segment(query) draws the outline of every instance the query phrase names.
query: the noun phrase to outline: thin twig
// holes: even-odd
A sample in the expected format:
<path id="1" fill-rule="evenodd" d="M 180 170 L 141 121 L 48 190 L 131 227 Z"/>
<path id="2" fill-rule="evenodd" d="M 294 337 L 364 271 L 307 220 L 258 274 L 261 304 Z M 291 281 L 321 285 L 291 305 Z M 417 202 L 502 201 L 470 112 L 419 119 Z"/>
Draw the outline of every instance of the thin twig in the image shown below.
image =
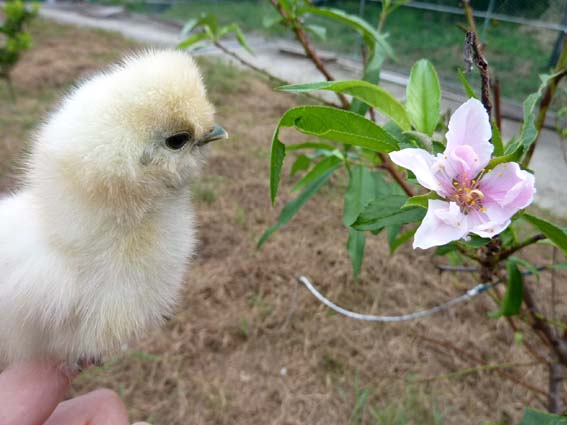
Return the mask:
<path id="1" fill-rule="evenodd" d="M 552 267 L 551 272 L 551 278 L 550 276 L 551 284 L 551 301 L 550 299 L 551 318 L 553 321 L 557 321 L 556 308 L 556 286 L 555 277 L 556 269 Z M 558 250 L 554 245 L 552 249 L 553 250 L 552 259 L 552 264 L 556 264 L 557 254 Z"/>
<path id="2" fill-rule="evenodd" d="M 468 266 L 461 266 L 441 265 L 436 265 L 436 267 L 439 271 L 444 272 L 444 271 L 463 272 L 472 273 L 479 272 L 480 269 L 478 267 Z"/>
<path id="3" fill-rule="evenodd" d="M 473 63 L 479 70 L 481 78 L 481 100 L 488 114 L 489 118 L 491 117 L 492 106 L 490 98 L 490 77 L 488 63 L 483 54 L 475 31 L 467 31 L 465 38 L 465 60 L 467 64 L 467 70 L 470 71 L 470 64 Z"/>
<path id="4" fill-rule="evenodd" d="M 381 167 L 386 170 L 404 191 L 407 195 L 411 197 L 415 195 L 415 193 L 408 183 L 399 173 L 396 167 L 390 159 L 388 155 L 383 153 L 379 153 L 378 155 L 382 162 Z M 376 113 L 374 108 L 370 107 L 369 110 L 370 117 L 372 121 L 376 121 Z"/>
<path id="5" fill-rule="evenodd" d="M 216 47 L 229 56 L 235 59 L 240 63 L 245 66 L 273 81 L 279 85 L 287 85 L 291 82 L 282 79 L 270 73 L 264 69 L 258 67 L 233 51 L 229 49 L 220 42 L 218 41 L 214 42 L 214 44 Z M 314 99 L 327 105 L 340 108 L 340 106 L 334 103 L 326 101 L 323 99 L 309 93 L 301 93 L 305 96 Z"/>
<path id="6" fill-rule="evenodd" d="M 408 183 L 398 172 L 394 164 L 388 155 L 383 153 L 379 153 L 379 156 L 382 161 L 382 166 L 393 178 L 397 182 L 407 195 L 411 197 L 415 195 L 415 193 Z"/>
<path id="7" fill-rule="evenodd" d="M 485 364 L 474 367 L 466 368 L 452 372 L 410 381 L 413 383 L 417 383 L 428 382 L 437 380 L 442 379 L 451 379 L 463 377 L 467 375 L 480 373 L 494 371 L 498 369 L 511 369 L 521 367 L 530 367 L 539 365 L 541 362 L 514 363 Z"/>
<path id="8" fill-rule="evenodd" d="M 563 411 L 563 401 L 561 397 L 563 382 L 565 378 L 565 366 L 560 363 L 552 363 L 549 368 L 549 380 L 548 411 L 554 414 L 561 414 Z"/>
<path id="9" fill-rule="evenodd" d="M 472 361 L 478 364 L 485 364 L 485 362 L 480 358 L 470 353 L 470 349 L 466 351 L 454 345 L 448 341 L 438 340 L 434 338 L 414 333 L 415 337 L 430 343 L 450 350 L 457 354 L 462 358 Z M 514 375 L 501 369 L 494 369 L 494 371 L 502 377 L 535 393 L 547 397 L 547 392 L 541 389 L 523 381 Z M 544 406 L 545 405 L 545 401 L 541 399 L 540 400 Z"/>
<path id="10" fill-rule="evenodd" d="M 522 345 L 526 350 L 533 358 L 541 363 L 546 364 L 550 363 L 549 359 L 545 357 L 545 355 L 541 353 L 533 346 L 526 341 L 522 340 Z M 506 320 L 507 322 L 514 332 L 515 333 L 520 331 L 516 324 L 513 317 L 509 316 L 506 316 Z"/>
<path id="11" fill-rule="evenodd" d="M 537 132 L 535 137 L 522 163 L 523 168 L 528 167 L 534 152 L 542 130 L 545 123 L 547 112 L 551 104 L 557 87 L 559 82 L 567 73 L 567 34 L 564 38 L 564 42 L 562 50 L 554 71 L 555 77 L 550 80 L 544 95 L 540 103 L 539 111 L 536 120 L 535 125 Z"/>
<path id="12" fill-rule="evenodd" d="M 470 31 L 474 32 L 475 34 L 477 33 L 476 24 L 474 18 L 472 6 L 470 4 L 470 0 L 463 0 L 463 6 L 469 27 Z"/>
<path id="13" fill-rule="evenodd" d="M 333 81 L 335 80 L 318 55 L 309 38 L 301 25 L 296 22 L 293 22 L 281 5 L 277 0 L 271 0 L 272 4 L 283 18 L 290 23 L 291 27 L 297 38 L 302 45 L 307 56 L 314 64 L 317 69 L 323 74 L 327 81 Z M 350 103 L 346 97 L 341 93 L 336 93 L 344 109 L 349 109 Z"/>
<path id="14" fill-rule="evenodd" d="M 559 335 L 557 335 L 552 326 L 548 322 L 541 319 L 541 313 L 531 293 L 531 289 L 528 285 L 524 285 L 523 296 L 524 301 L 529 311 L 534 322 L 533 324 L 533 328 L 541 331 L 550 344 L 553 350 L 562 364 L 567 366 L 567 342 Z"/>
<path id="15" fill-rule="evenodd" d="M 510 248 L 502 251 L 498 257 L 498 260 L 501 261 L 509 257 L 518 251 L 528 246 L 536 243 L 542 240 L 546 239 L 546 236 L 542 234 L 537 234 L 525 240 L 517 245 Z"/>
<path id="16" fill-rule="evenodd" d="M 488 64 L 483 54 L 483 47 L 478 40 L 475 19 L 474 21 L 473 11 L 469 0 L 463 0 L 463 6 L 469 26 L 469 30 L 466 34 L 465 41 L 465 48 L 466 56 L 465 61 L 468 62 L 471 55 L 467 54 L 468 50 L 472 55 L 472 60 L 479 70 L 481 77 L 481 99 L 490 119 L 491 115 L 491 111 L 492 107 L 490 99 L 490 78 Z"/>

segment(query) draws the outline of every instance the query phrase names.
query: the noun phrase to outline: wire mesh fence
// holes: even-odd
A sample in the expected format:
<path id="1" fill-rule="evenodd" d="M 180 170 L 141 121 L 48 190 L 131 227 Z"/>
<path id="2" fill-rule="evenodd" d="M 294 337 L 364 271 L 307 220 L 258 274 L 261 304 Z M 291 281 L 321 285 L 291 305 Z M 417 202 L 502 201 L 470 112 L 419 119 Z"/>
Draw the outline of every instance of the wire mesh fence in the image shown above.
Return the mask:
<path id="1" fill-rule="evenodd" d="M 520 101 L 539 86 L 539 74 L 548 72 L 555 62 L 567 28 L 567 0 L 471 0 L 481 41 L 487 46 L 487 56 L 495 77 L 500 80 L 503 98 Z M 414 62 L 423 57 L 430 59 L 436 67 L 442 79 L 450 85 L 457 85 L 457 68 L 463 68 L 463 34 L 462 27 L 466 22 L 458 0 L 409 1 L 389 17 L 384 29 L 389 35 L 389 40 L 396 53 L 397 60 L 385 63 L 385 68 L 407 73 Z M 183 22 L 206 13 L 214 13 L 222 25 L 236 22 L 248 33 L 254 32 L 266 37 L 292 37 L 290 32 L 278 27 L 267 28 L 265 23 L 277 15 L 269 0 L 91 0 L 97 2 L 125 4 L 130 10 L 154 15 Z M 326 39 L 313 39 L 319 47 L 352 57 L 359 57 L 361 44 L 358 34 L 346 27 L 322 18 L 312 17 L 313 23 L 326 27 Z M 359 15 L 373 25 L 378 23 L 382 0 L 318 0 L 313 2 L 320 6 L 339 8 L 349 13 Z M 478 83 L 473 75 L 472 84 Z M 559 101 L 566 99 L 560 96 Z"/>

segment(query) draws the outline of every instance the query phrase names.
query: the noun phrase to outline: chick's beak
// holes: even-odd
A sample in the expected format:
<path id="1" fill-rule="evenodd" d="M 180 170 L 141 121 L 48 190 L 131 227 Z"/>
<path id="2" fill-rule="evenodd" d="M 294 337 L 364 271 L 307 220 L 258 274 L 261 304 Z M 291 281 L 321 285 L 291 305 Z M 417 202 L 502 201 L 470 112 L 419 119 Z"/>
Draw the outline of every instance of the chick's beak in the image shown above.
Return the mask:
<path id="1" fill-rule="evenodd" d="M 219 125 L 215 124 L 211 130 L 207 133 L 199 140 L 197 141 L 196 146 L 202 146 L 214 141 L 225 139 L 229 138 L 227 131 Z"/>

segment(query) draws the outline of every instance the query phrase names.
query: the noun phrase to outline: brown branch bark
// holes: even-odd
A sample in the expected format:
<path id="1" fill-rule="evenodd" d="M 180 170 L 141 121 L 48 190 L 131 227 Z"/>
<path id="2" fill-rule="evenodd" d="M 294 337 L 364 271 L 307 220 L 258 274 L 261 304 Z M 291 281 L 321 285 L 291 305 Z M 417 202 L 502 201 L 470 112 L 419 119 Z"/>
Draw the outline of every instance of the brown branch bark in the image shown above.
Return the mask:
<path id="1" fill-rule="evenodd" d="M 284 19 L 289 22 L 296 37 L 302 45 L 307 56 L 326 79 L 328 81 L 333 81 L 335 80 L 318 55 L 315 49 L 305 31 L 297 22 L 292 22 L 286 11 L 283 8 L 277 0 L 271 0 L 272 4 Z M 349 109 L 350 104 L 347 98 L 341 93 L 336 93 L 344 109 Z"/>
<path id="2" fill-rule="evenodd" d="M 560 414 L 563 412 L 563 401 L 561 397 L 562 388 L 563 382 L 565 378 L 565 366 L 560 363 L 555 363 L 550 365 L 549 370 L 549 384 L 548 407 L 549 413 Z"/>
<path id="3" fill-rule="evenodd" d="M 467 63 L 467 70 L 470 71 L 471 64 L 474 63 L 480 71 L 481 79 L 481 99 L 490 119 L 492 106 L 490 99 L 490 78 L 488 64 L 483 54 L 483 47 L 478 40 L 475 19 L 474 21 L 473 11 L 469 0 L 463 0 L 463 6 L 469 27 L 469 31 L 466 33 L 465 44 L 465 60 Z"/>
<path id="4" fill-rule="evenodd" d="M 381 153 L 379 155 L 383 162 L 383 166 L 404 191 L 409 197 L 415 196 L 415 193 L 408 183 L 398 172 L 390 158 L 387 154 Z"/>
<path id="5" fill-rule="evenodd" d="M 537 234 L 512 247 L 501 252 L 498 257 L 498 262 L 506 259 L 518 251 L 522 249 L 539 241 L 546 239 L 546 236 L 542 234 Z"/>
<path id="6" fill-rule="evenodd" d="M 534 330 L 540 330 L 550 344 L 559 361 L 565 366 L 567 366 L 567 341 L 564 340 L 561 335 L 558 335 L 549 323 L 541 319 L 542 316 L 540 311 L 536 304 L 535 300 L 528 285 L 524 285 L 523 299 L 530 313 L 530 315 L 533 321 L 533 326 Z"/>
<path id="7" fill-rule="evenodd" d="M 491 118 L 492 108 L 492 104 L 490 98 L 490 76 L 488 64 L 483 54 L 475 31 L 467 31 L 465 38 L 465 61 L 467 64 L 467 71 L 470 71 L 473 63 L 479 70 L 481 78 L 481 100 L 488 114 L 489 118 Z"/>
<path id="8" fill-rule="evenodd" d="M 228 48 L 218 41 L 212 43 L 220 50 L 229 56 L 233 58 L 243 65 L 273 81 L 280 85 L 287 85 L 291 82 L 282 79 L 274 75 L 263 69 L 256 66 Z M 334 103 L 326 101 L 320 98 L 309 93 L 302 93 L 302 95 L 312 98 L 327 105 L 340 108 L 340 106 Z"/>
<path id="9" fill-rule="evenodd" d="M 379 153 L 379 156 L 382 162 L 382 166 L 392 177 L 404 191 L 407 195 L 411 197 L 415 195 L 415 193 L 406 180 L 400 174 L 393 163 L 388 155 L 383 153 Z M 376 113 L 374 108 L 370 107 L 369 111 L 372 121 L 376 121 Z"/>

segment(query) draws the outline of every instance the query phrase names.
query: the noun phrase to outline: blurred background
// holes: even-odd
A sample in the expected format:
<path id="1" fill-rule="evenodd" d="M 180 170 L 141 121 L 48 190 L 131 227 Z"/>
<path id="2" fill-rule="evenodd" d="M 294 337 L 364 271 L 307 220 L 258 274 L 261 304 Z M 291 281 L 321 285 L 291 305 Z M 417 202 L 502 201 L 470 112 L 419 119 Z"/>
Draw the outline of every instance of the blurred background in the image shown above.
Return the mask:
<path id="1" fill-rule="evenodd" d="M 567 27 L 567 2 L 563 0 L 476 0 L 472 2 L 475 11 L 480 39 L 490 50 L 490 64 L 496 71 L 496 77 L 507 82 L 502 88 L 502 95 L 521 102 L 538 84 L 538 74 L 546 72 L 557 60 L 561 45 L 562 33 Z M 427 1 L 410 1 L 390 17 L 384 29 L 390 35 L 389 41 L 400 54 L 396 63 L 386 64 L 386 69 L 394 69 L 408 73 L 414 61 L 427 56 L 434 64 L 443 79 L 458 86 L 455 70 L 462 67 L 462 32 L 455 30 L 458 24 L 463 22 L 463 12 L 457 0 L 431 0 Z M 221 24 L 238 23 L 246 33 L 256 33 L 270 37 L 290 37 L 290 32 L 278 27 L 266 28 L 267 24 L 277 18 L 277 13 L 269 2 L 260 0 L 144 0 L 97 0 L 98 4 L 122 4 L 129 10 L 182 22 L 205 13 L 216 14 Z M 360 54 L 360 41 L 357 34 L 345 26 L 314 16 L 312 23 L 327 27 L 326 41 L 316 40 L 318 46 L 356 57 Z M 347 12 L 361 16 L 371 24 L 377 25 L 381 6 L 379 0 L 317 0 L 314 4 L 342 9 Z"/>
<path id="2" fill-rule="evenodd" d="M 516 425 L 525 406 L 546 409 L 547 368 L 525 353 L 521 343 L 529 337 L 520 331 L 512 333 L 503 321 L 486 318 L 499 305 L 489 297 L 479 297 L 473 302 L 417 322 L 386 325 L 360 323 L 335 315 L 297 284 L 297 275 L 306 274 L 326 296 L 347 309 L 374 314 L 400 314 L 431 307 L 464 293 L 477 283 L 470 274 L 441 273 L 437 267 L 449 260 L 405 246 L 392 255 L 385 232 L 367 240 L 367 255 L 358 280 L 354 279 L 345 247 L 348 235 L 342 223 L 343 193 L 349 181 L 345 173 L 339 173 L 258 251 L 257 240 L 277 219 L 281 207 L 295 197 L 290 170 L 295 154 L 290 152 L 275 209 L 269 203 L 269 156 L 272 134 L 281 115 L 289 108 L 314 101 L 273 90 L 278 84 L 229 61 L 206 42 L 194 49 L 212 100 L 217 108 L 217 121 L 230 132 L 231 140 L 214 146 L 202 178 L 192 186 L 201 242 L 176 316 L 168 324 L 99 367 L 89 369 L 74 382 L 74 395 L 103 386 L 117 391 L 128 406 L 133 420 L 146 420 L 155 425 L 213 424 L 396 425 Z M 246 53 L 233 38 L 225 44 L 272 73 L 294 82 L 323 80 L 313 67 L 293 46 L 290 31 L 271 24 L 277 15 L 269 0 L 123 1 L 107 0 L 84 2 L 49 0 L 41 3 L 40 16 L 30 24 L 32 44 L 12 71 L 15 100 L 0 80 L 0 195 L 16 189 L 34 130 L 73 85 L 134 51 L 153 46 L 173 47 L 184 38 L 179 33 L 187 20 L 214 13 L 221 24 L 239 23 L 257 56 Z M 518 133 L 524 98 L 538 89 L 540 73 L 550 72 L 567 26 L 567 0 L 472 0 L 477 28 L 493 73 L 499 80 L 506 105 L 505 137 Z M 426 56 L 433 62 L 444 86 L 443 111 L 453 110 L 464 98 L 456 70 L 463 67 L 463 13 L 458 0 L 411 1 L 394 12 L 384 26 L 397 59 L 385 62 L 382 83 L 403 100 L 408 72 L 415 61 Z M 561 109 L 567 105 L 563 84 L 533 163 L 538 175 L 539 214 L 567 226 L 567 167 L 563 141 L 555 132 Z M 326 37 L 311 36 L 338 79 L 360 77 L 361 41 L 356 33 L 332 22 L 312 16 L 309 23 L 326 27 Z M 317 1 L 361 16 L 375 28 L 379 21 L 380 1 Z M 535 265 L 565 260 L 550 245 L 529 247 L 526 258 Z M 567 270 L 541 272 L 538 282 L 543 300 L 551 294 L 552 281 L 566 282 Z M 557 300 L 567 300 L 567 287 L 558 284 Z M 296 133 L 284 134 L 286 142 L 306 140 Z M 476 70 L 470 77 L 476 89 L 480 86 Z M 558 310 L 558 317 L 565 322 L 565 308 Z"/>

